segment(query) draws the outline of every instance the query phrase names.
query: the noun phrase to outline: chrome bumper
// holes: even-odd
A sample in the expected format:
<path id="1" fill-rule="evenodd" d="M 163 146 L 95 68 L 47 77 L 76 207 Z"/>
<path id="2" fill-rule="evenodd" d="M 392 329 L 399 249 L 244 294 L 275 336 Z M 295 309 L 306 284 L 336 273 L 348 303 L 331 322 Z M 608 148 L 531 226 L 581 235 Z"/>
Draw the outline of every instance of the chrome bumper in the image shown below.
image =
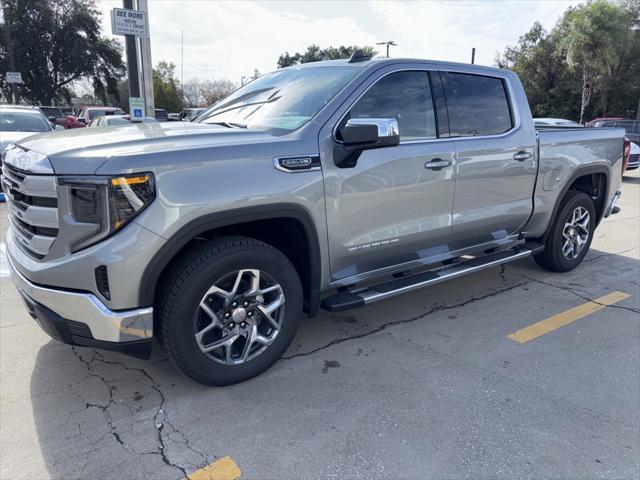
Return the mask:
<path id="1" fill-rule="evenodd" d="M 153 335 L 153 307 L 122 311 L 111 311 L 94 294 L 73 292 L 48 288 L 33 284 L 15 268 L 9 255 L 7 255 L 10 273 L 13 281 L 20 293 L 49 309 L 64 319 L 86 324 L 95 340 L 110 342 L 130 342 L 139 340 L 150 339 Z"/>

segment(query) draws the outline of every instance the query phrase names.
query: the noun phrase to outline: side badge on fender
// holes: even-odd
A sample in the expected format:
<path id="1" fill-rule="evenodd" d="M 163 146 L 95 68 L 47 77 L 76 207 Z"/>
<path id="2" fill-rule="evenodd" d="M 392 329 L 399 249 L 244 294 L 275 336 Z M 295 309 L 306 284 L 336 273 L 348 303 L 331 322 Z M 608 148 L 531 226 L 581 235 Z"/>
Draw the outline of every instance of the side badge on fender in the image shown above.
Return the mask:
<path id="1" fill-rule="evenodd" d="M 297 156 L 293 157 L 274 157 L 274 166 L 279 170 L 291 173 L 296 172 L 304 172 L 320 170 L 320 161 L 319 156 Z"/>

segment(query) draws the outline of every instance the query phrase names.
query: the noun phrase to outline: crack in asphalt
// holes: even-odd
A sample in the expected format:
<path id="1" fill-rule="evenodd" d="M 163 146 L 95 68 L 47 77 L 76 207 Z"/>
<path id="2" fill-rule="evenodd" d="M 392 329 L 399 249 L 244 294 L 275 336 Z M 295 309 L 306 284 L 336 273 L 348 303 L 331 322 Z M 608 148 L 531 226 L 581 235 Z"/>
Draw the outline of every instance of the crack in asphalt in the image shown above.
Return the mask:
<path id="1" fill-rule="evenodd" d="M 437 312 L 449 310 L 465 306 L 471 303 L 489 298 L 525 285 L 530 282 L 526 281 L 476 297 L 472 297 L 468 299 L 458 303 L 450 305 L 437 305 L 432 307 L 427 311 L 419 315 L 406 319 L 389 321 L 369 331 L 335 339 L 321 346 L 307 352 L 302 352 L 282 357 L 281 360 L 289 360 L 300 357 L 308 356 L 331 347 L 345 342 L 370 336 L 394 326 L 411 323 L 424 318 Z"/>
<path id="2" fill-rule="evenodd" d="M 583 260 L 583 263 L 589 263 L 601 259 L 599 258 L 603 258 L 615 255 L 621 255 L 637 249 L 640 248 L 636 246 L 619 252 L 611 252 L 605 253 L 595 256 L 595 257 Z"/>
<path id="3" fill-rule="evenodd" d="M 181 437 L 187 449 L 202 458 L 203 462 L 194 467 L 201 468 L 211 463 L 207 455 L 197 450 L 190 445 L 188 437 L 170 422 L 167 413 L 167 401 L 163 391 L 155 380 L 145 369 L 128 366 L 122 362 L 105 359 L 100 352 L 94 350 L 94 357 L 90 360 L 83 358 L 78 352 L 76 348 L 72 347 L 75 356 L 86 365 L 88 373 L 84 378 L 74 384 L 79 384 L 91 377 L 95 377 L 101 380 L 109 392 L 109 400 L 106 405 L 86 402 L 85 408 L 96 408 L 102 412 L 109 428 L 110 435 L 129 453 L 135 455 L 158 455 L 165 465 L 177 469 L 184 478 L 189 478 L 186 468 L 172 461 L 167 454 L 168 441 L 170 433 L 164 429 L 166 425 L 171 431 Z M 158 451 L 139 452 L 127 444 L 118 432 L 108 409 L 116 403 L 113 397 L 113 389 L 110 382 L 102 376 L 96 373 L 93 365 L 95 361 L 110 365 L 119 366 L 126 370 L 138 372 L 151 382 L 150 388 L 160 396 L 160 404 L 153 417 L 154 424 L 157 434 Z M 75 412 L 69 415 L 68 423 L 72 415 L 79 412 Z"/>
<path id="4" fill-rule="evenodd" d="M 529 276 L 524 274 L 517 273 L 513 273 L 513 274 L 529 280 L 533 282 L 541 284 L 550 287 L 566 291 L 580 298 L 604 307 L 609 308 L 614 308 L 629 311 L 635 313 L 640 313 L 640 309 L 636 309 L 631 307 L 627 307 L 618 305 L 609 305 L 601 303 L 587 296 L 577 292 L 570 287 L 558 285 L 543 281 Z"/>

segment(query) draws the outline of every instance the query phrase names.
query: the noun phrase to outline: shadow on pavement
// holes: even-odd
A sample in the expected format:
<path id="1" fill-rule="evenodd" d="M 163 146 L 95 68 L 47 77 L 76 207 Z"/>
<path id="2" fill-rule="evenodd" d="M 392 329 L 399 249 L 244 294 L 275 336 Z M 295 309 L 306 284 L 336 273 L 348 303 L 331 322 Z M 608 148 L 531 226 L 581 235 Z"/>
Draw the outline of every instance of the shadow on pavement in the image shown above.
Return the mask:
<path id="1" fill-rule="evenodd" d="M 276 397 L 290 391 L 310 388 L 316 380 L 294 380 L 275 368 L 258 378 L 237 386 L 217 389 L 198 385 L 180 374 L 156 343 L 151 361 L 142 361 L 111 352 L 70 347 L 51 340 L 38 351 L 36 365 L 31 374 L 31 405 L 40 447 L 50 475 L 55 478 L 178 478 L 213 461 L 226 452 L 198 451 L 182 430 L 186 424 L 206 418 L 206 410 L 232 409 L 238 401 L 248 413 L 265 407 L 260 395 L 246 395 L 247 391 L 264 392 Z M 557 285 L 570 284 L 571 280 L 596 268 L 597 262 L 605 262 L 623 276 L 629 269 L 638 271 L 639 260 L 592 249 L 583 266 L 566 276 L 536 270 L 533 260 L 527 260 L 446 283 L 404 296 L 402 300 L 393 300 L 337 315 L 324 312 L 314 319 L 304 322 L 286 356 L 290 358 L 307 355 L 329 345 L 359 338 L 403 322 L 430 322 L 429 314 L 445 308 L 455 314 L 455 309 L 473 301 L 498 295 L 504 297 L 488 301 L 505 302 L 509 291 L 528 282 L 520 272 L 533 276 L 538 271 Z M 280 407 L 298 412 L 307 408 L 303 395 Z M 267 435 L 268 424 L 251 425 L 253 436 Z M 339 398 L 347 393 L 325 392 Z M 213 420 L 210 429 L 214 436 L 217 426 Z M 456 403 L 455 392 L 447 402 Z M 600 286 L 606 286 L 606 278 L 602 278 Z M 172 405 L 168 413 L 168 398 Z M 226 441 L 218 438 L 217 445 Z M 296 368 L 289 361 L 287 367 Z"/>

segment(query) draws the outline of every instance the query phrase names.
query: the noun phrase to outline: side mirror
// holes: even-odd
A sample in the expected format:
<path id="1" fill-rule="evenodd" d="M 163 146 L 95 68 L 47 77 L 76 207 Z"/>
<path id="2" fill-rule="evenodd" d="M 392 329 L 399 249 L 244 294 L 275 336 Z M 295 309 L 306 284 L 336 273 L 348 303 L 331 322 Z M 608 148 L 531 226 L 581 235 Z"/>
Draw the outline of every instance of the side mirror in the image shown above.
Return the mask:
<path id="1" fill-rule="evenodd" d="M 86 119 L 82 118 L 77 118 L 77 120 L 81 123 L 85 124 L 86 126 L 87 122 Z"/>
<path id="2" fill-rule="evenodd" d="M 400 141 L 399 130 L 397 120 L 393 118 L 356 118 L 348 120 L 346 124 L 341 131 L 342 139 L 345 150 L 350 151 L 355 151 L 393 146 L 398 145 Z"/>
<path id="3" fill-rule="evenodd" d="M 49 122 L 53 124 L 55 124 L 57 120 L 57 117 L 53 116 L 52 117 L 48 117 Z"/>
<path id="4" fill-rule="evenodd" d="M 372 149 L 394 146 L 399 145 L 400 139 L 398 124 L 396 118 L 356 118 L 348 120 L 346 124 L 340 129 L 340 133 L 342 142 L 335 145 L 333 155 L 335 165 L 341 168 L 351 168 L 355 166 L 362 151 Z"/>

